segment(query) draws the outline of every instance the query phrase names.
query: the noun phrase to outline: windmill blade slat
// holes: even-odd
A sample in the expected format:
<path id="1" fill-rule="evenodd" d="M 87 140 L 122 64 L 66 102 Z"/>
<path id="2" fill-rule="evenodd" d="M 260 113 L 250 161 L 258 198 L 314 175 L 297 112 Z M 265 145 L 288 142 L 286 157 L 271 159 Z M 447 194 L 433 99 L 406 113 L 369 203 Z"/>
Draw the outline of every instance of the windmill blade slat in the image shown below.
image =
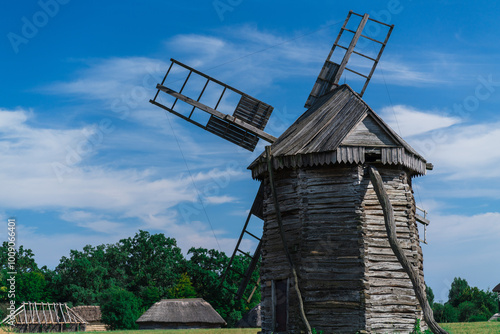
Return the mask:
<path id="1" fill-rule="evenodd" d="M 370 18 L 368 14 L 361 15 L 350 11 L 334 43 L 306 102 L 304 107 L 310 108 L 316 101 L 320 97 L 328 93 L 334 88 L 338 86 L 339 81 L 345 69 L 365 80 L 361 90 L 358 92 L 361 97 L 363 95 L 384 50 L 393 28 L 393 25 L 389 25 L 379 21 Z M 363 57 L 373 63 L 368 75 L 363 74 L 351 68 L 346 67 L 352 55 L 353 54 Z M 384 41 L 380 41 L 363 33 L 365 26 L 370 21 L 385 26 L 389 28 Z M 361 37 L 381 45 L 376 58 L 371 57 L 355 49 L 358 41 Z M 351 18 L 351 14 L 363 18 L 355 31 L 346 27 Z M 339 44 L 339 41 L 344 31 L 354 34 L 348 47 Z M 345 51 L 345 53 L 340 64 L 334 63 L 331 59 L 335 52 L 337 47 Z"/>
<path id="2" fill-rule="evenodd" d="M 259 139 L 263 139 L 271 143 L 275 141 L 275 137 L 270 135 L 263 131 L 273 110 L 273 107 L 257 99 L 178 61 L 171 59 L 172 62 L 161 84 L 157 85 L 157 93 L 151 103 L 164 109 L 177 116 L 248 150 L 253 151 L 257 144 Z M 173 65 L 177 65 L 189 71 L 187 76 L 184 81 L 182 86 L 178 92 L 164 85 Z M 206 81 L 196 100 L 182 93 L 191 77 L 197 75 L 203 77 Z M 210 81 L 222 88 L 222 92 L 219 96 L 216 104 L 213 108 L 201 102 L 200 101 Z M 232 116 L 217 110 L 217 109 L 224 99 L 228 90 L 241 96 Z M 202 124 L 192 118 L 197 108 L 198 109 L 211 115 L 206 124 Z M 157 101 L 160 92 L 164 92 L 175 98 L 171 107 L 168 107 Z M 192 108 L 188 116 L 183 115 L 182 113 L 176 110 L 176 106 L 179 101 L 189 104 Z"/>

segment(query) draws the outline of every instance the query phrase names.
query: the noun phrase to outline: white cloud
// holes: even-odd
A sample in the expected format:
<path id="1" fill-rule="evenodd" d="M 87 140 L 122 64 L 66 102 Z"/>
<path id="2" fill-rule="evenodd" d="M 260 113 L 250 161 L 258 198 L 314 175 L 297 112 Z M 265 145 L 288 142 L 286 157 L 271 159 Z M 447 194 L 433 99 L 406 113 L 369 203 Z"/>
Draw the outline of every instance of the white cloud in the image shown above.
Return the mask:
<path id="1" fill-rule="evenodd" d="M 500 176 L 500 170 L 493 167 L 500 163 L 500 151 L 497 144 L 500 140 L 500 123 L 495 122 L 493 123 L 488 123 L 469 125 L 465 124 L 439 130 L 435 131 L 429 135 L 424 137 L 419 137 L 409 140 L 414 146 L 418 150 L 427 158 L 434 163 L 438 172 L 444 174 L 449 179 L 480 179 L 495 178 Z"/>
<path id="2" fill-rule="evenodd" d="M 77 226 L 86 228 L 94 232 L 98 232 L 105 233 L 109 234 L 115 232 L 116 230 L 124 228 L 126 226 L 124 224 L 107 220 L 104 215 L 100 214 L 99 215 L 84 211 L 69 211 L 65 212 L 61 215 L 61 219 L 69 222 L 76 223 Z"/>
<path id="3" fill-rule="evenodd" d="M 21 109 L 13 111 L 8 110 L 0 108 L 0 130 L 4 135 L 8 135 L 9 131 L 18 131 L 23 129 L 23 125 L 28 118 L 28 113 L 30 112 Z"/>
<path id="4" fill-rule="evenodd" d="M 64 130 L 29 126 L 30 117 L 35 113 L 21 110 L 12 111 L 0 110 L 0 119 L 5 127 L 0 129 L 1 134 L 0 153 L 3 158 L 0 168 L 0 181 L 4 191 L 0 193 L 0 206 L 12 212 L 19 210 L 38 210 L 59 213 L 60 219 L 74 225 L 67 227 L 71 230 L 78 229 L 82 232 L 58 233 L 47 233 L 54 230 L 53 223 L 45 221 L 37 228 L 18 226 L 22 231 L 19 243 L 33 249 L 39 263 L 54 266 L 62 255 L 67 255 L 70 249 L 80 249 L 85 245 L 115 242 L 122 238 L 131 236 L 140 228 L 163 232 L 177 239 L 184 252 L 193 246 L 221 249 L 231 252 L 236 240 L 224 236 L 226 230 L 216 226 L 214 232 L 208 222 L 191 221 L 204 210 L 198 207 L 200 196 L 205 207 L 235 202 L 236 198 L 226 194 L 233 182 L 248 177 L 237 163 L 228 163 L 215 168 L 205 168 L 190 175 L 181 167 L 177 173 L 162 175 L 158 174 L 155 168 L 138 169 L 128 168 L 115 168 L 107 163 L 98 146 L 94 151 L 95 159 L 84 156 L 80 162 L 69 165 L 70 171 L 64 174 L 60 183 L 52 167 L 53 162 L 67 163 L 68 147 L 77 147 L 79 142 L 84 139 L 83 130 L 91 131 L 92 127 Z M 179 203 L 198 210 L 197 214 L 184 219 L 177 209 Z M 146 140 L 145 151 L 152 146 Z M 112 149 L 120 149 L 108 142 Z M 212 233 L 217 234 L 218 244 Z"/>
<path id="5" fill-rule="evenodd" d="M 80 129 L 58 130 L 47 128 L 36 128 L 26 124 L 28 112 L 20 111 L 9 111 L 1 110 L 0 119 L 7 119 L 16 124 L 3 139 L 0 145 L 0 153 L 3 159 L 0 169 L 0 179 L 4 188 L 10 191 L 0 192 L 0 202 L 2 206 L 14 209 L 27 208 L 53 208 L 57 209 L 78 208 L 98 209 L 116 213 L 123 217 L 140 217 L 159 214 L 184 201 L 189 202 L 197 201 L 198 197 L 193 185 L 194 181 L 208 204 L 225 203 L 236 200 L 222 193 L 229 183 L 243 177 L 243 173 L 229 165 L 224 169 L 216 169 L 195 173 L 192 180 L 188 174 L 175 174 L 167 178 L 157 175 L 154 169 L 115 169 L 102 165 L 95 165 L 94 160 L 83 156 L 77 159 L 73 156 L 81 141 L 86 139 L 82 132 L 91 128 L 85 127 Z M 67 168 L 60 173 L 60 181 L 54 166 L 55 162 Z M 99 155 L 99 149 L 95 147 L 94 154 Z M 77 219 L 74 212 L 72 218 Z"/>
<path id="6" fill-rule="evenodd" d="M 496 212 L 488 212 L 471 216 L 457 215 L 432 215 L 432 228 L 441 232 L 432 234 L 431 241 L 433 242 L 451 244 L 460 244 L 464 242 L 478 241 L 481 243 L 486 242 L 497 243 L 500 235 L 500 213 Z"/>
<path id="7" fill-rule="evenodd" d="M 422 67 L 410 62 L 403 62 L 400 60 L 388 57 L 390 59 L 383 59 L 377 67 L 376 71 L 380 71 L 380 75 L 374 76 L 374 81 L 383 82 L 391 85 L 408 86 L 421 86 L 425 85 L 442 83 L 445 81 L 441 78 L 439 78 L 438 74 L 429 70 L 425 71 L 420 71 L 415 68 L 417 67 L 421 69 Z"/>
<path id="8" fill-rule="evenodd" d="M 206 197 L 206 202 L 210 204 L 220 204 L 231 203 L 236 201 L 236 198 L 229 196 L 223 195 L 225 196 L 210 196 Z"/>
<path id="9" fill-rule="evenodd" d="M 129 57 L 125 58 L 112 58 L 95 60 L 86 64 L 87 68 L 80 70 L 74 81 L 66 82 L 59 82 L 40 89 L 40 91 L 59 95 L 62 94 L 71 94 L 76 95 L 83 99 L 93 99 L 108 100 L 116 98 L 122 98 L 131 105 L 135 105 L 145 92 L 142 90 L 154 90 L 156 83 L 160 81 L 163 73 L 168 66 L 165 62 L 155 59 L 143 57 Z"/>
<path id="10" fill-rule="evenodd" d="M 382 108 L 381 113 L 382 118 L 396 131 L 403 137 L 408 137 L 416 135 L 424 134 L 430 131 L 449 127 L 456 124 L 460 123 L 460 119 L 430 111 L 422 111 L 412 107 L 403 105 L 397 105 Z"/>
<path id="11" fill-rule="evenodd" d="M 500 140 L 500 122 L 472 124 L 463 123 L 461 119 L 447 115 L 438 111 L 423 111 L 409 106 L 397 105 L 396 106 L 382 108 L 381 115 L 385 121 L 422 155 L 436 167 L 433 173 L 437 173 L 449 180 L 464 179 L 481 179 L 494 178 L 500 176 L 500 169 L 491 167 L 500 163 L 500 152 L 497 148 L 497 144 Z M 476 189 L 466 189 L 471 195 Z"/>

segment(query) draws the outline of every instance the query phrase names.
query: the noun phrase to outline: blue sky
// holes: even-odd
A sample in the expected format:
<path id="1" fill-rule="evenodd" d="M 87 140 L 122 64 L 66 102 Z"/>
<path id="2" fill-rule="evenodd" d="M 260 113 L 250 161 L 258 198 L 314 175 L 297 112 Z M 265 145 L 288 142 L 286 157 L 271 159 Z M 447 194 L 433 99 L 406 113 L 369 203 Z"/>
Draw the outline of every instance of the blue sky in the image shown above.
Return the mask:
<path id="1" fill-rule="evenodd" d="M 353 10 L 395 25 L 391 39 L 363 99 L 434 165 L 436 169 L 413 181 L 418 205 L 428 210 L 431 223 L 427 232 L 428 245 L 423 245 L 426 281 L 434 290 L 438 300 L 446 299 L 449 286 L 455 276 L 466 278 L 470 284 L 485 289 L 500 282 L 497 252 L 500 232 L 500 149 L 500 83 L 499 4 L 489 1 L 464 2 L 440 1 L 316 1 L 312 2 L 227 0 L 213 1 L 99 1 L 56 0 L 3 3 L 0 25 L 0 88 L 0 182 L 0 212 L 6 226 L 0 234 L 5 239 L 7 217 L 16 216 L 20 243 L 34 250 L 38 263 L 54 267 L 62 256 L 87 244 L 113 243 L 142 229 L 175 237 L 185 252 L 193 245 L 232 251 L 258 185 L 245 167 L 264 149 L 262 141 L 253 154 L 212 136 L 148 103 L 173 57 L 276 107 L 266 131 L 278 137 L 304 110 L 304 102 L 349 10 Z M 258 231 L 261 223 L 252 221 L 252 229 Z M 255 246 L 249 239 L 244 247 Z"/>

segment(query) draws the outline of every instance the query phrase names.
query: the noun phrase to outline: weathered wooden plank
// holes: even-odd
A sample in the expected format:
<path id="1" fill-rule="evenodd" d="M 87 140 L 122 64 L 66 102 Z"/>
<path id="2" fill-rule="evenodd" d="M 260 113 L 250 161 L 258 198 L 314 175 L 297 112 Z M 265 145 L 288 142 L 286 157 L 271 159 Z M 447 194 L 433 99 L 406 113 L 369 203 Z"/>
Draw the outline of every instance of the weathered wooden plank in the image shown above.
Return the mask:
<path id="1" fill-rule="evenodd" d="M 375 122 L 371 116 L 367 116 L 364 120 L 357 125 L 342 142 L 341 145 L 354 146 L 366 146 L 370 147 L 385 146 L 398 146 L 389 135 Z"/>

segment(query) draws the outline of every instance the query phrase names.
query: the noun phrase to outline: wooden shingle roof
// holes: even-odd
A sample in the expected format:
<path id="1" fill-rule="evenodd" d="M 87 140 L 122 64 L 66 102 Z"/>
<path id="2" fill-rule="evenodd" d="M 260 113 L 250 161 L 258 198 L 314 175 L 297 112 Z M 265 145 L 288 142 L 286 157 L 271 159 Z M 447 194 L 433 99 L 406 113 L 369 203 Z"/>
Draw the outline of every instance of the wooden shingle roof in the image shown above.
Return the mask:
<path id="1" fill-rule="evenodd" d="M 424 175 L 426 170 L 426 160 L 409 145 L 374 112 L 351 87 L 345 84 L 338 87 L 322 97 L 302 115 L 272 144 L 271 149 L 274 158 L 274 168 L 313 166 L 336 163 L 365 163 L 365 153 L 375 151 L 380 154 L 382 164 L 399 164 L 408 168 L 416 175 Z M 260 178 L 261 174 L 267 171 L 264 153 L 249 166 L 254 178 Z"/>
<path id="2" fill-rule="evenodd" d="M 500 284 L 499 284 L 494 288 L 493 289 L 493 290 L 491 291 L 496 292 L 500 293 Z"/>

